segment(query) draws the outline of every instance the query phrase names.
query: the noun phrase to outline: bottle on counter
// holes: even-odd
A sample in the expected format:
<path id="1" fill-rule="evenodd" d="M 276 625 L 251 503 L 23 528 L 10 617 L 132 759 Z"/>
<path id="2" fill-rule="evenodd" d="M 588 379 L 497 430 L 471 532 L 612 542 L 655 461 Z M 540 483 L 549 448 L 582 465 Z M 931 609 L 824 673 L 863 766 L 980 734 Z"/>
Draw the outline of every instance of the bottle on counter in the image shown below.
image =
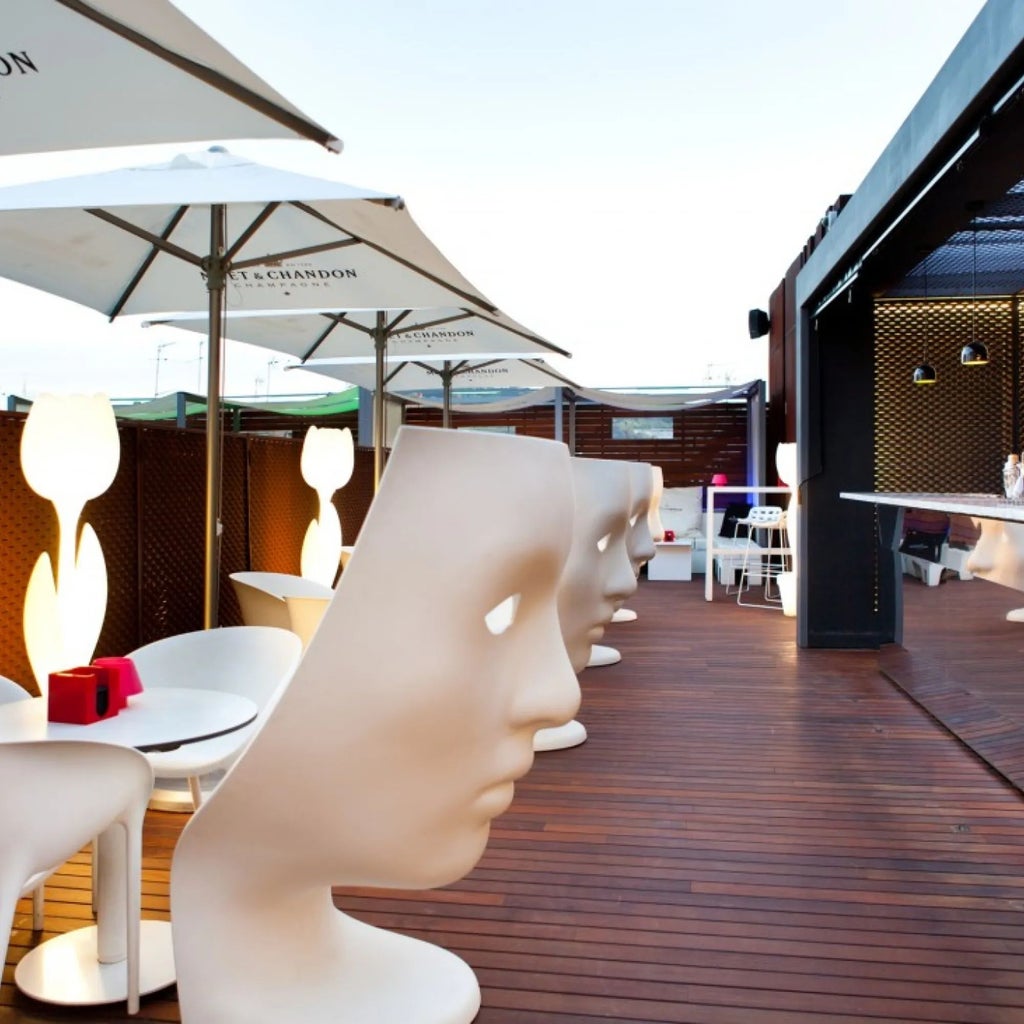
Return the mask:
<path id="1" fill-rule="evenodd" d="M 1024 492 L 1024 480 L 1021 469 L 1021 456 L 1011 452 L 1003 466 L 1003 484 L 1005 497 L 1009 499 L 1020 498 Z"/>

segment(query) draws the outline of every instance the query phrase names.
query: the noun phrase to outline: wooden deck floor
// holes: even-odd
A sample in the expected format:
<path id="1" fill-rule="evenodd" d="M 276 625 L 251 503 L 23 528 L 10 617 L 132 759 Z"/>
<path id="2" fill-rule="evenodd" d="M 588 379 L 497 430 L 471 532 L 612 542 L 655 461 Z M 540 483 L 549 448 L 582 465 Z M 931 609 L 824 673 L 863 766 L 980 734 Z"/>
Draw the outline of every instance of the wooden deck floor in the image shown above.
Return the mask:
<path id="1" fill-rule="evenodd" d="M 703 583 L 644 583 L 631 605 L 641 613 L 638 622 L 610 627 L 606 640 L 624 653 L 620 665 L 584 672 L 582 719 L 591 737 L 580 749 L 540 755 L 509 812 L 497 822 L 482 863 L 460 884 L 429 894 L 338 890 L 336 903 L 359 917 L 439 943 L 462 955 L 476 970 L 484 992 L 479 1024 L 692 1022 L 699 1024 L 950 1022 L 957 1024 L 1020 1024 L 1024 1019 L 1024 809 L 1021 794 L 881 674 L 872 652 L 797 651 L 794 622 L 778 613 L 702 601 Z M 1024 625 L 1005 630 L 989 605 L 1011 594 L 981 581 L 907 590 L 907 641 L 991 676 L 1013 704 L 1018 668 L 996 667 L 995 629 L 1002 647 L 1024 647 Z M 26 904 L 16 926 L 0 991 L 0 1022 L 123 1020 L 124 1010 L 62 1011 L 28 1002 L 11 983 L 12 965 L 31 942 Z M 147 823 L 146 915 L 167 916 L 167 866 L 181 817 L 152 812 Z M 83 856 L 50 887 L 46 929 L 65 930 L 86 920 L 87 862 Z M 145 998 L 139 1022 L 178 1020 L 174 989 Z M 973 632 L 968 621 L 974 596 L 982 600 Z"/>

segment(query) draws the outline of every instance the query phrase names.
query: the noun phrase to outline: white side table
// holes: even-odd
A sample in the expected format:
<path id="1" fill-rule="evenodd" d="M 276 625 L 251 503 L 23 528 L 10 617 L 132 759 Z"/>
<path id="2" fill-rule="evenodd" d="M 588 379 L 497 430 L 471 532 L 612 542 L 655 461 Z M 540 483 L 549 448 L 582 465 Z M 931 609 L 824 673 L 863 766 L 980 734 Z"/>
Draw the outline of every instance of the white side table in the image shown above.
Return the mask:
<path id="1" fill-rule="evenodd" d="M 692 579 L 692 560 L 693 542 L 692 537 L 670 541 L 655 542 L 656 556 L 647 563 L 648 580 L 681 580 L 688 581 Z"/>

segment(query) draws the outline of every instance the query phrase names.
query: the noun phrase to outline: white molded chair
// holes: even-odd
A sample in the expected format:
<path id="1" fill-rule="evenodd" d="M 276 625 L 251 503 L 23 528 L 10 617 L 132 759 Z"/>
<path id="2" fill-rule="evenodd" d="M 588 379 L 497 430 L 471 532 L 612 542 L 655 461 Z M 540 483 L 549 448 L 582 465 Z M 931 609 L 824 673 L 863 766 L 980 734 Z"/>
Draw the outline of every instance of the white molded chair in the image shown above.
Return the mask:
<path id="1" fill-rule="evenodd" d="M 30 880 L 23 889 L 23 895 L 32 893 L 32 929 L 37 932 L 42 930 L 44 921 L 45 879 L 49 873 L 44 871 Z M 10 703 L 12 701 L 30 699 L 32 695 L 19 684 L 5 676 L 0 676 L 0 704 Z"/>
<path id="2" fill-rule="evenodd" d="M 239 602 L 244 624 L 251 626 L 273 626 L 284 629 L 291 629 L 286 601 L 287 597 L 312 598 L 331 598 L 334 589 L 301 576 L 283 573 L 246 571 L 233 573 L 229 577 Z"/>
<path id="3" fill-rule="evenodd" d="M 0 777 L 13 781 L 0 789 L 0 814 L 6 826 L 0 830 L 0 929 L 6 951 L 18 899 L 40 876 L 45 877 L 111 825 L 120 825 L 124 832 L 126 875 L 128 1013 L 139 1012 L 139 947 L 141 904 L 141 860 L 143 820 L 153 780 L 152 771 L 144 755 L 130 748 L 88 741 L 41 741 L 37 742 L 0 744 Z"/>
<path id="4" fill-rule="evenodd" d="M 305 650 L 320 623 L 330 602 L 330 597 L 294 596 L 289 595 L 285 599 L 289 620 L 289 628 L 299 637 Z"/>
<path id="5" fill-rule="evenodd" d="M 301 656 L 302 647 L 298 637 L 289 630 L 268 626 L 239 626 L 190 632 L 158 640 L 134 651 L 129 656 L 135 664 L 144 688 L 172 686 L 223 691 L 248 697 L 262 709 L 290 679 Z M 258 718 L 248 726 L 222 736 L 184 745 L 174 750 L 148 753 L 148 757 L 158 780 L 188 778 L 192 810 L 202 803 L 201 777 L 232 764 L 261 723 Z"/>

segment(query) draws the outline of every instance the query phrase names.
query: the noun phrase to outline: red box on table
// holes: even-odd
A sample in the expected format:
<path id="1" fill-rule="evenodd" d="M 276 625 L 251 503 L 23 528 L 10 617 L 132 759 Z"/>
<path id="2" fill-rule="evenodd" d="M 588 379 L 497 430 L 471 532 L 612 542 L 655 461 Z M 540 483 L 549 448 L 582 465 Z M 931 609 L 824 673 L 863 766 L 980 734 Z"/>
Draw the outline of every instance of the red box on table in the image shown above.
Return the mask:
<path id="1" fill-rule="evenodd" d="M 117 679 L 110 670 L 102 666 L 93 665 L 74 668 L 49 674 L 48 705 L 48 720 L 52 722 L 76 724 L 89 724 L 116 716 L 124 704 Z"/>

